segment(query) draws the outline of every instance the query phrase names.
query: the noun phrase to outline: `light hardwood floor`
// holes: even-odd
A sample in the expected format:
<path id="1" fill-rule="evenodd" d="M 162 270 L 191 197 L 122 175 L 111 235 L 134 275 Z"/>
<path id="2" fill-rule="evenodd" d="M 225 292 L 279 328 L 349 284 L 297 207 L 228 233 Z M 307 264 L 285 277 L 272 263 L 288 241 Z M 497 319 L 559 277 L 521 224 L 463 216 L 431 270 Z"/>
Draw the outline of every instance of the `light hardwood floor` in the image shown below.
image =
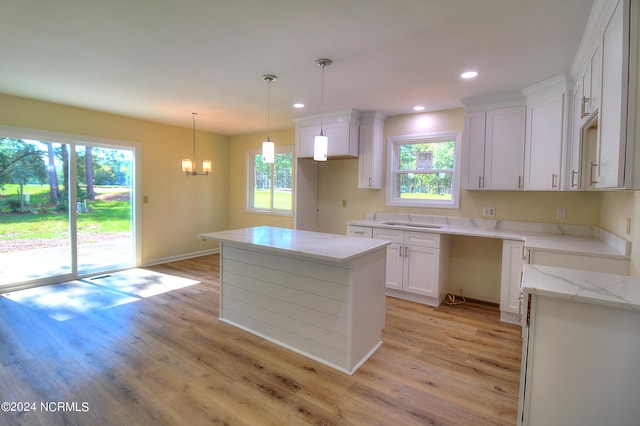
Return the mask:
<path id="1" fill-rule="evenodd" d="M 516 425 L 521 343 L 519 327 L 499 322 L 498 308 L 477 303 L 434 308 L 387 297 L 386 324 L 382 347 L 351 377 L 218 321 L 219 281 L 218 255 L 214 255 L 147 268 L 199 280 L 203 283 L 59 322 L 0 296 L 0 402 L 36 403 L 36 411 L 0 413 L 0 425 L 20 425 L 200 425 L 209 424 L 232 425 Z M 50 404 L 57 401 L 67 403 L 67 408 Z M 54 410 L 42 411 L 42 402 Z"/>

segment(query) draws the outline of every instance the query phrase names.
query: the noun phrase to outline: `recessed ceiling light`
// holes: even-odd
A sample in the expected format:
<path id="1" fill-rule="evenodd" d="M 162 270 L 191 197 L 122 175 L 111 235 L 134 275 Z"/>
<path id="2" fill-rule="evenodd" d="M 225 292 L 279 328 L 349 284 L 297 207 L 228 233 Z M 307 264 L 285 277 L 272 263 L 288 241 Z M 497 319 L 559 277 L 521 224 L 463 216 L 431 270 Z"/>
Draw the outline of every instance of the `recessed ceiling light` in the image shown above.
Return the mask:
<path id="1" fill-rule="evenodd" d="M 304 108 L 305 105 L 302 103 L 294 103 L 293 106 L 295 108 Z"/>
<path id="2" fill-rule="evenodd" d="M 477 72 L 473 71 L 468 71 L 461 74 L 460 77 L 464 79 L 470 79 L 475 77 L 479 74 Z"/>
<path id="3" fill-rule="evenodd" d="M 414 106 L 413 109 L 415 111 L 421 111 L 425 110 L 425 107 L 421 105 L 416 105 L 418 106 Z"/>

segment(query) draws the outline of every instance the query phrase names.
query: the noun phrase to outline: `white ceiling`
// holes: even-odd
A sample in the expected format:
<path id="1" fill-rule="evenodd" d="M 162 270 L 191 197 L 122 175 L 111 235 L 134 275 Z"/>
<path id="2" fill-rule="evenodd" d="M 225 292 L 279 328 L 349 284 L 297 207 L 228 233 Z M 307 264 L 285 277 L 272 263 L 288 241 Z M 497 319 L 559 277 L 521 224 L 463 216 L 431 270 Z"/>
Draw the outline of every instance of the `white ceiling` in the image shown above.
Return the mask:
<path id="1" fill-rule="evenodd" d="M 458 107 L 460 98 L 518 90 L 569 70 L 594 0 L 156 0 L 4 0 L 0 1 L 0 93 L 45 100 L 182 126 L 191 127 L 191 112 L 198 112 L 197 128 L 230 135 L 267 130 L 267 84 L 260 77 L 267 72 L 279 77 L 271 86 L 271 129 L 292 127 L 292 118 L 320 113 L 321 69 L 314 64 L 317 58 L 331 58 L 335 63 L 325 69 L 325 112 L 350 108 L 381 111 L 389 115 L 411 113 L 413 104 L 424 104 L 428 111 Z M 481 74 L 473 81 L 461 80 L 458 74 L 472 68 Z M 291 107 L 295 100 L 308 105 L 301 111 Z"/>

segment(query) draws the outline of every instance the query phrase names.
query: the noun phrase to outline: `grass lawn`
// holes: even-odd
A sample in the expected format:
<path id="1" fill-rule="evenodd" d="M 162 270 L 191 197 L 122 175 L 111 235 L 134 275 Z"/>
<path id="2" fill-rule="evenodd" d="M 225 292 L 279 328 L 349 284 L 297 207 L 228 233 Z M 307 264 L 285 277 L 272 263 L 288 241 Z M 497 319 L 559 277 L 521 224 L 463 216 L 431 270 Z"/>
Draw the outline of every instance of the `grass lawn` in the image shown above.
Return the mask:
<path id="1" fill-rule="evenodd" d="M 8 206 L 8 200 L 19 200 L 16 189 L 17 185 L 5 185 L 6 197 L 0 198 L 0 209 L 4 213 L 0 215 L 0 240 L 27 239 L 48 239 L 67 238 L 69 231 L 69 218 L 67 209 L 57 210 L 52 207 L 46 207 L 49 203 L 49 185 L 29 185 L 25 186 L 25 192 L 30 194 L 29 205 L 25 206 L 26 213 L 9 213 Z M 115 233 L 130 232 L 132 228 L 131 205 L 130 201 L 115 200 L 111 201 L 103 200 L 88 201 L 90 212 L 77 214 L 77 221 L 78 233 Z M 113 188 L 96 188 L 97 194 L 113 192 Z M 121 193 L 123 188 L 119 188 Z"/>
<path id="2" fill-rule="evenodd" d="M 282 210 L 291 210 L 293 197 L 291 191 L 275 191 L 274 196 L 274 208 Z M 270 191 L 266 190 L 254 190 L 254 207 L 258 209 L 271 209 L 270 196 Z"/>

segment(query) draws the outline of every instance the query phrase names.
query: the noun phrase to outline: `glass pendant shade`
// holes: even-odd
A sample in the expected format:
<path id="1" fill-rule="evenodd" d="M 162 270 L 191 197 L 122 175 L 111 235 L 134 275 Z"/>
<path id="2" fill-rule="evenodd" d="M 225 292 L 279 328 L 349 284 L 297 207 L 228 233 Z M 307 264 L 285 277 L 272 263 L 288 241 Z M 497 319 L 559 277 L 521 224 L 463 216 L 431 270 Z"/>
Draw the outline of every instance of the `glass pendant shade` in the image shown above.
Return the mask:
<path id="1" fill-rule="evenodd" d="M 319 136 L 315 136 L 314 145 L 314 160 L 319 161 L 327 161 L 328 141 L 328 137 L 324 135 L 322 131 Z"/>
<path id="2" fill-rule="evenodd" d="M 275 146 L 274 142 L 270 141 L 269 137 L 268 136 L 267 140 L 262 142 L 262 162 L 270 164 L 274 163 L 275 155 Z"/>
<path id="3" fill-rule="evenodd" d="M 183 159 L 182 162 L 182 171 L 188 173 L 194 172 L 193 171 L 193 164 L 191 160 L 189 159 Z"/>
<path id="4" fill-rule="evenodd" d="M 207 174 L 211 173 L 212 169 L 212 162 L 209 160 L 204 160 L 203 163 L 203 173 Z"/>

